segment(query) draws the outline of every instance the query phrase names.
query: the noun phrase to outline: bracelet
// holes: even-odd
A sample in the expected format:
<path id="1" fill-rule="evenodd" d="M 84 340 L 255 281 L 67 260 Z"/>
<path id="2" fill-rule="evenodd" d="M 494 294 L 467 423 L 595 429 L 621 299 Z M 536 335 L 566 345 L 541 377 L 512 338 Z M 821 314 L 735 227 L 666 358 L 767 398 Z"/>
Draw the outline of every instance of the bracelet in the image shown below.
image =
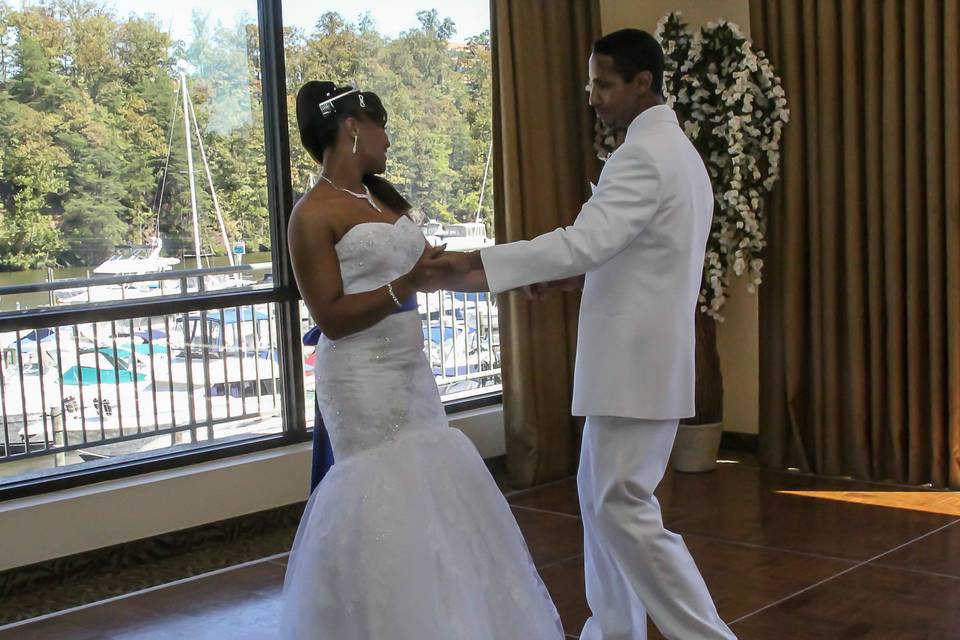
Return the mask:
<path id="1" fill-rule="evenodd" d="M 398 308 L 403 306 L 393 290 L 392 283 L 387 283 L 386 286 L 389 295 Z"/>

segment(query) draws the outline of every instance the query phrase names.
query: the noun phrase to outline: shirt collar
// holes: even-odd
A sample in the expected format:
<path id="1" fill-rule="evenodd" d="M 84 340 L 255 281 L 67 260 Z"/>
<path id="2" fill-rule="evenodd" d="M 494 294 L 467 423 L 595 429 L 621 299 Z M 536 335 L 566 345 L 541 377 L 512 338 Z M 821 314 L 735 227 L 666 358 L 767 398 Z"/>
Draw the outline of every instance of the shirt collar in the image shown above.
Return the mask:
<path id="1" fill-rule="evenodd" d="M 661 122 L 670 123 L 680 126 L 675 112 L 670 107 L 665 105 L 656 105 L 648 108 L 635 117 L 628 127 L 627 132 L 627 136 L 635 135 L 642 130 Z"/>

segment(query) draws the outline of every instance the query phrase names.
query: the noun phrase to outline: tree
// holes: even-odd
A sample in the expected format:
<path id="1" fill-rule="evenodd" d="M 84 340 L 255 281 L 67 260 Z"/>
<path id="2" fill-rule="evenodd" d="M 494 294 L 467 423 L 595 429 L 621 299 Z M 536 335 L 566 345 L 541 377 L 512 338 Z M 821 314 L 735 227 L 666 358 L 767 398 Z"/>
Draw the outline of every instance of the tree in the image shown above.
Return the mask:
<path id="1" fill-rule="evenodd" d="M 178 93 L 180 59 L 187 61 L 187 85 L 230 241 L 243 240 L 251 246 L 271 245 L 267 199 L 259 38 L 255 21 L 244 16 L 233 26 L 212 23 L 206 14 L 195 11 L 190 42 L 173 41 L 153 17 L 120 17 L 91 0 L 43 0 L 16 10 L 0 3 L 0 269 L 26 269 L 57 265 L 95 266 L 119 244 L 149 241 L 158 230 L 168 253 L 194 252 L 182 108 Z M 307 80 L 326 79 L 378 92 L 389 112 L 388 131 L 392 141 L 387 174 L 423 214 L 446 221 L 474 220 L 490 142 L 490 45 L 488 33 L 455 44 L 456 25 L 433 10 L 418 13 L 419 25 L 391 39 L 381 34 L 368 13 L 351 22 L 336 13 L 324 13 L 310 29 L 287 28 L 285 40 L 293 192 L 302 192 L 316 179 L 317 167 L 298 140 L 294 109 L 296 92 Z M 195 134 L 191 131 L 203 251 L 225 252 Z M 490 219 L 492 189 L 486 189 L 482 210 Z"/>

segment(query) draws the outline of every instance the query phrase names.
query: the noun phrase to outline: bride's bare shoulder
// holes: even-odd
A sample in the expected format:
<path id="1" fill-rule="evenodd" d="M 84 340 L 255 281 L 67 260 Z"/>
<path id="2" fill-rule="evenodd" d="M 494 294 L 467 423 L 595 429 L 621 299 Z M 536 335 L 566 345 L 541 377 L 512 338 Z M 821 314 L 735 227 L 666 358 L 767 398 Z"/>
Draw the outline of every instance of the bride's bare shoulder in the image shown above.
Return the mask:
<path id="1" fill-rule="evenodd" d="M 336 232 L 343 224 L 344 219 L 349 213 L 349 209 L 354 203 L 344 198 L 341 194 L 325 189 L 314 187 L 300 198 L 295 204 L 291 213 L 290 226 L 292 230 L 314 230 L 323 229 Z"/>

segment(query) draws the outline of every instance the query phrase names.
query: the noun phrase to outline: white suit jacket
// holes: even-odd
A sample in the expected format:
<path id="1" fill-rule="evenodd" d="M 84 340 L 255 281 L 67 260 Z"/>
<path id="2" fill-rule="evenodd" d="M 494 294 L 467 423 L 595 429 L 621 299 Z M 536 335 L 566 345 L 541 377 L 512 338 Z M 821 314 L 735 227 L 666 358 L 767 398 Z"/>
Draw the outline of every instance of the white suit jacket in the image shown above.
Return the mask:
<path id="1" fill-rule="evenodd" d="M 628 127 L 625 142 L 607 159 L 592 197 L 584 204 L 573 225 L 546 233 L 532 240 L 498 245 L 482 250 L 481 257 L 491 291 L 498 293 L 529 284 L 586 274 L 580 312 L 572 413 L 579 416 L 611 416 L 660 420 L 684 418 L 694 415 L 695 357 L 695 315 L 714 200 L 709 177 L 700 156 L 682 130 L 672 109 L 657 105 L 640 113 Z M 531 375 L 552 375 L 544 370 Z"/>

